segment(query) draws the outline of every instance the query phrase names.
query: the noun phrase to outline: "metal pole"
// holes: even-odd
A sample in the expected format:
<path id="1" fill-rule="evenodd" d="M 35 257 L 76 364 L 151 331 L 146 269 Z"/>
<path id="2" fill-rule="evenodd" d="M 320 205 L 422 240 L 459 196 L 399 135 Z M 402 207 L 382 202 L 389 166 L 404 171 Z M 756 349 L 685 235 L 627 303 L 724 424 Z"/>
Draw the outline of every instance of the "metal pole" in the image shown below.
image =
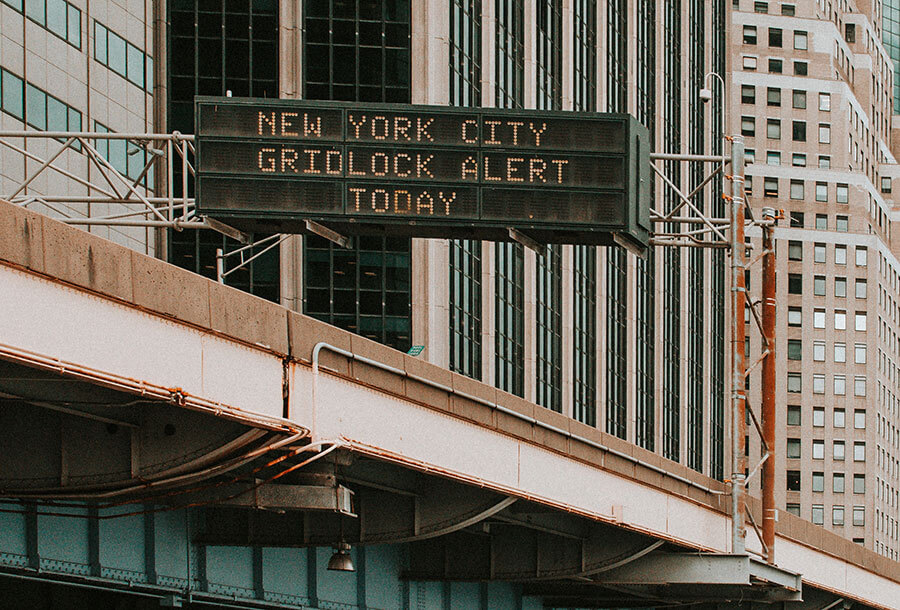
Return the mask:
<path id="1" fill-rule="evenodd" d="M 216 270 L 217 280 L 219 284 L 224 284 L 224 262 L 225 256 L 222 248 L 216 248 Z"/>
<path id="2" fill-rule="evenodd" d="M 762 502 L 763 512 L 763 542 L 767 550 L 766 559 L 769 564 L 775 564 L 775 527 L 776 513 L 774 497 L 775 481 L 775 388 L 776 368 L 775 354 L 776 284 L 775 255 L 773 235 L 774 231 L 775 209 L 765 207 L 762 212 L 764 221 L 770 221 L 763 225 L 762 294 L 762 330 L 767 353 L 762 365 L 761 401 L 762 411 L 762 425 L 765 443 L 769 455 L 762 468 L 763 494 Z"/>
<path id="3" fill-rule="evenodd" d="M 744 201 L 744 141 L 742 136 L 733 136 L 731 150 L 732 178 L 731 233 L 732 289 L 732 322 L 733 326 L 732 363 L 733 376 L 732 387 L 732 554 L 745 554 L 745 473 L 747 462 L 744 449 L 746 431 L 745 410 L 746 406 L 745 383 L 745 280 L 744 276 L 745 262 L 744 226 L 745 222 Z"/>

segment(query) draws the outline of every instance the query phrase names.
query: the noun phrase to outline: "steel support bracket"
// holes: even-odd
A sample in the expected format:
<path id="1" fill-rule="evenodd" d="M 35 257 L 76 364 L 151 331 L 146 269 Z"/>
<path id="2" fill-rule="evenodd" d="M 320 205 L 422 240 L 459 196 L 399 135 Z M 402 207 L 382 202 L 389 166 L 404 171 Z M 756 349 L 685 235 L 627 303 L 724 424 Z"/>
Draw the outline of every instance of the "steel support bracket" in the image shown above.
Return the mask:
<path id="1" fill-rule="evenodd" d="M 236 240 L 243 245 L 249 244 L 251 240 L 251 236 L 229 225 L 217 220 L 207 217 L 203 218 L 205 224 L 210 228 L 226 236 Z"/>
<path id="2" fill-rule="evenodd" d="M 305 224 L 306 230 L 313 234 L 317 235 L 326 239 L 345 249 L 350 249 L 352 246 L 352 239 L 334 230 L 312 220 L 305 220 Z"/>
<path id="3" fill-rule="evenodd" d="M 532 250 L 539 255 L 542 255 L 546 253 L 546 245 L 541 243 L 535 239 L 514 228 L 508 228 L 509 235 L 512 240 L 517 242 Z"/>

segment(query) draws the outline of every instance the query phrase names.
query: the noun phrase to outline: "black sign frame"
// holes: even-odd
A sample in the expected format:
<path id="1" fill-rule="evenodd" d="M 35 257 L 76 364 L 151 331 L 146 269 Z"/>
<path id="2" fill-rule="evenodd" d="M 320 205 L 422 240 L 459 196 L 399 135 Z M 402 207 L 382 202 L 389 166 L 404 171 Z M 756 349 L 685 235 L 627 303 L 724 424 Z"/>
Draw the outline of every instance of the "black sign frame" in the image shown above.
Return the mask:
<path id="1" fill-rule="evenodd" d="M 305 233 L 307 219 L 348 235 L 367 234 L 508 241 L 510 227 L 542 243 L 610 244 L 625 241 L 643 250 L 648 244 L 650 191 L 649 134 L 631 115 L 571 112 L 217 97 L 196 97 L 196 212 L 250 232 Z"/>

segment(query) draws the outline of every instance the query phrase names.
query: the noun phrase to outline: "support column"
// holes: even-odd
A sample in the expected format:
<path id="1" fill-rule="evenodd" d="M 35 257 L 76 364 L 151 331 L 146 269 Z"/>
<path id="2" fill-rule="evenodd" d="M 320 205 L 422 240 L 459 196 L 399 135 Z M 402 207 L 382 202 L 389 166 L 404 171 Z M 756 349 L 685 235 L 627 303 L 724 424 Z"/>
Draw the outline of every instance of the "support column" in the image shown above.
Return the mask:
<path id="1" fill-rule="evenodd" d="M 732 554 L 742 554 L 746 553 L 745 538 L 745 485 L 747 460 L 744 449 L 744 440 L 746 435 L 745 350 L 745 316 L 746 293 L 744 273 L 745 265 L 744 225 L 745 221 L 744 194 L 744 142 L 742 136 L 734 136 L 732 142 L 732 199 L 731 203 L 732 319 L 733 326 L 732 353 L 732 482 Z"/>
<path id="2" fill-rule="evenodd" d="M 767 223 L 762 228 L 763 237 L 762 282 L 762 326 L 766 355 L 762 365 L 761 401 L 763 434 L 768 456 L 762 468 L 763 494 L 762 502 L 763 510 L 763 542 L 767 550 L 766 557 L 769 564 L 775 564 L 775 528 L 776 512 L 774 498 L 775 474 L 775 387 L 775 365 L 776 275 L 775 267 L 774 232 L 775 210 L 771 208 L 763 208 L 763 218 Z"/>

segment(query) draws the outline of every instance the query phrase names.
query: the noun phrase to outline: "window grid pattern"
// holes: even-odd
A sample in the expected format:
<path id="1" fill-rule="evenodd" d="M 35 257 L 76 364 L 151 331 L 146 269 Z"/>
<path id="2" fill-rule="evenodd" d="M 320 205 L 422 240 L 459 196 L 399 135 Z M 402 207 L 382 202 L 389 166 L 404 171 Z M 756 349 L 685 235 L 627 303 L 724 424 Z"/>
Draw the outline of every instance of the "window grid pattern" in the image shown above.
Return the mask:
<path id="1" fill-rule="evenodd" d="M 305 3 L 304 86 L 305 98 L 353 101 L 410 103 L 410 0 L 393 0 L 382 2 L 372 2 L 360 0 L 318 0 Z"/>
<path id="2" fill-rule="evenodd" d="M 194 95 L 224 95 L 230 90 L 235 96 L 278 97 L 277 6 L 274 2 L 247 3 L 242 5 L 232 3 L 180 2 L 169 1 L 168 6 L 168 113 L 168 130 L 194 134 Z M 226 252 L 241 247 L 238 243 L 208 231 L 169 231 L 169 262 L 211 278 L 216 276 L 216 248 L 224 248 Z M 225 283 L 277 302 L 279 298 L 279 257 L 277 247 L 228 275 Z M 177 166 L 173 183 L 178 197 L 183 182 Z M 193 180 L 188 180 L 189 194 L 193 187 Z M 126 78 L 128 72 L 126 51 Z"/>
<path id="3" fill-rule="evenodd" d="M 522 108 L 524 93 L 524 0 L 496 0 L 496 47 L 495 66 L 497 87 L 496 92 L 496 105 L 501 108 Z"/>
<path id="4" fill-rule="evenodd" d="M 573 316 L 573 415 L 575 419 L 591 426 L 596 426 L 596 396 L 597 386 L 596 343 L 597 339 L 596 320 L 597 287 L 596 272 L 597 249 L 593 246 L 575 245 L 573 249 L 573 281 L 574 287 Z M 596 0 L 575 0 L 573 5 L 574 35 L 573 54 L 574 98 L 573 103 L 575 111 L 594 111 L 596 107 L 597 86 L 596 79 L 596 44 L 597 40 L 596 23 Z"/>
<path id="5" fill-rule="evenodd" d="M 2 2 L 16 11 L 25 15 L 30 20 L 36 23 L 58 37 L 64 40 L 77 49 L 81 49 L 81 11 L 73 5 L 63 0 L 30 1 L 23 5 L 23 0 L 2 0 Z"/>
<path id="6" fill-rule="evenodd" d="M 4 112 L 36 129 L 44 131 L 82 131 L 82 116 L 81 112 L 19 77 L 6 69 L 0 69 L 0 107 Z"/>
<path id="7" fill-rule="evenodd" d="M 561 289 L 562 279 L 561 244 L 548 245 L 544 254 L 536 258 L 536 403 L 558 412 L 562 412 L 562 384 L 561 357 L 562 335 L 561 312 L 562 308 Z"/>
<path id="8" fill-rule="evenodd" d="M 703 444 L 705 439 L 704 428 L 704 309 L 705 302 L 704 285 L 705 249 L 691 248 L 687 254 L 689 259 L 687 272 L 688 300 L 687 380 L 687 466 L 702 473 L 704 464 Z M 705 20 L 705 0 L 692 0 L 690 23 L 690 66 L 691 126 L 689 136 L 689 149 L 692 154 L 703 154 L 706 129 L 703 104 L 699 97 L 700 89 L 704 86 L 706 41 Z M 692 192 L 702 182 L 705 172 L 704 163 L 692 163 L 690 169 L 690 183 Z M 704 211 L 704 198 L 702 190 L 693 197 L 693 203 L 699 211 Z"/>
<path id="9" fill-rule="evenodd" d="M 481 344 L 482 319 L 481 314 L 482 301 L 481 268 L 482 246 L 480 241 L 468 240 L 450 240 L 450 253 L 449 279 L 450 355 L 450 370 L 481 380 L 482 375 Z M 481 3 L 475 0 L 453 0 L 450 4 L 450 103 L 455 106 L 479 106 L 481 98 Z"/>
<path id="10" fill-rule="evenodd" d="M 481 0 L 450 0 L 450 63 L 449 67 L 450 97 L 450 104 L 454 106 L 479 106 L 481 102 L 481 19 Z"/>
<path id="11" fill-rule="evenodd" d="M 573 322 L 574 329 L 573 336 L 574 357 L 573 366 L 573 415 L 576 420 L 591 426 L 596 426 L 596 257 L 597 251 L 594 246 L 576 245 L 573 249 L 573 281 L 574 285 Z"/>
<path id="12" fill-rule="evenodd" d="M 481 368 L 481 330 L 482 326 L 481 313 L 482 298 L 481 275 L 482 267 L 481 263 L 482 249 L 481 242 L 473 240 L 450 240 L 450 300 L 449 304 L 450 326 L 450 369 L 461 374 L 480 380 L 482 375 Z"/>
<path id="13" fill-rule="evenodd" d="M 710 476 L 719 480 L 724 479 L 725 387 L 725 256 L 723 251 L 717 249 L 711 252 L 710 309 L 710 351 L 709 382 L 710 404 L 709 424 L 710 444 Z M 725 0 L 711 0 L 712 22 L 711 53 L 713 71 L 725 77 Z M 711 201 L 712 213 L 718 217 L 724 217 L 725 205 L 722 196 L 722 181 L 714 181 L 712 186 Z M 712 104 L 711 113 L 712 133 L 721 134 L 723 121 L 720 105 Z M 718 79 L 712 78 L 714 100 L 725 94 Z M 722 140 L 716 136 L 711 143 L 712 152 L 719 155 L 723 153 Z"/>
<path id="14" fill-rule="evenodd" d="M 627 362 L 626 358 L 627 342 L 627 275 L 626 271 L 627 259 L 626 251 L 620 247 L 609 247 L 607 251 L 607 377 L 607 389 L 606 432 L 625 440 L 627 433 Z"/>
<path id="15" fill-rule="evenodd" d="M 609 112 L 625 112 L 627 108 L 627 6 L 626 0 L 608 0 L 607 11 L 607 108 Z"/>
<path id="16" fill-rule="evenodd" d="M 548 0 L 544 2 L 537 3 L 536 14 L 536 35 L 536 72 L 537 78 L 536 89 L 537 105 L 538 109 L 553 110 L 562 109 L 562 0 Z"/>
<path id="17" fill-rule="evenodd" d="M 596 77 L 597 47 L 597 28 L 596 21 L 597 13 L 596 0 L 574 0 L 573 5 L 574 35 L 573 55 L 574 93 L 574 109 L 578 111 L 592 111 L 596 109 L 597 86 Z"/>
<path id="18" fill-rule="evenodd" d="M 655 256 L 654 249 L 650 247 L 645 257 L 636 259 L 636 292 L 635 296 L 636 312 L 636 380 L 635 443 L 652 452 L 655 448 L 655 319 Z M 651 145 L 655 142 L 655 123 L 656 115 L 655 58 L 656 0 L 639 0 L 637 17 L 638 41 L 636 58 L 637 64 L 637 109 L 639 121 L 649 129 Z"/>
<path id="19" fill-rule="evenodd" d="M 900 113 L 900 4 L 895 1 L 881 3 L 883 13 L 882 28 L 882 35 L 884 44 L 892 61 L 894 74 L 893 85 L 893 109 L 895 114 Z"/>
<path id="20" fill-rule="evenodd" d="M 495 384 L 497 388 L 524 397 L 524 250 L 522 244 L 503 242 L 495 243 L 496 269 L 495 354 Z"/>
<path id="21" fill-rule="evenodd" d="M 409 238 L 390 238 L 371 236 L 358 237 L 355 249 L 344 249 L 318 236 L 305 236 L 304 241 L 304 313 L 316 318 L 405 352 L 411 346 L 411 285 L 410 242 Z"/>
<path id="22" fill-rule="evenodd" d="M 110 162 L 117 171 L 133 180 L 138 180 L 148 160 L 149 153 L 132 145 L 127 140 L 97 139 L 94 143 L 95 148 L 106 160 Z M 154 177 L 152 166 L 141 181 L 142 185 L 152 188 Z M 94 121 L 94 131 L 98 133 L 111 133 L 110 129 L 104 125 Z"/>
<path id="23" fill-rule="evenodd" d="M 153 60 L 136 46 L 95 20 L 94 25 L 94 59 L 138 87 L 152 93 L 153 87 Z"/>
<path id="24" fill-rule="evenodd" d="M 663 261 L 663 381 L 662 385 L 663 405 L 663 456 L 679 462 L 681 446 L 680 417 L 681 395 L 680 387 L 681 377 L 680 355 L 681 341 L 681 254 L 678 248 L 666 248 Z M 681 140 L 681 99 L 682 95 L 681 36 L 681 0 L 666 0 L 664 4 L 664 38 L 668 47 L 664 64 L 664 105 L 663 112 L 664 148 L 667 153 L 679 153 Z M 665 172 L 676 186 L 681 186 L 681 173 L 679 161 L 666 162 Z M 676 195 L 666 188 L 665 199 L 666 209 L 671 209 L 676 203 Z M 678 227 L 670 224 L 666 230 L 676 232 Z"/>

